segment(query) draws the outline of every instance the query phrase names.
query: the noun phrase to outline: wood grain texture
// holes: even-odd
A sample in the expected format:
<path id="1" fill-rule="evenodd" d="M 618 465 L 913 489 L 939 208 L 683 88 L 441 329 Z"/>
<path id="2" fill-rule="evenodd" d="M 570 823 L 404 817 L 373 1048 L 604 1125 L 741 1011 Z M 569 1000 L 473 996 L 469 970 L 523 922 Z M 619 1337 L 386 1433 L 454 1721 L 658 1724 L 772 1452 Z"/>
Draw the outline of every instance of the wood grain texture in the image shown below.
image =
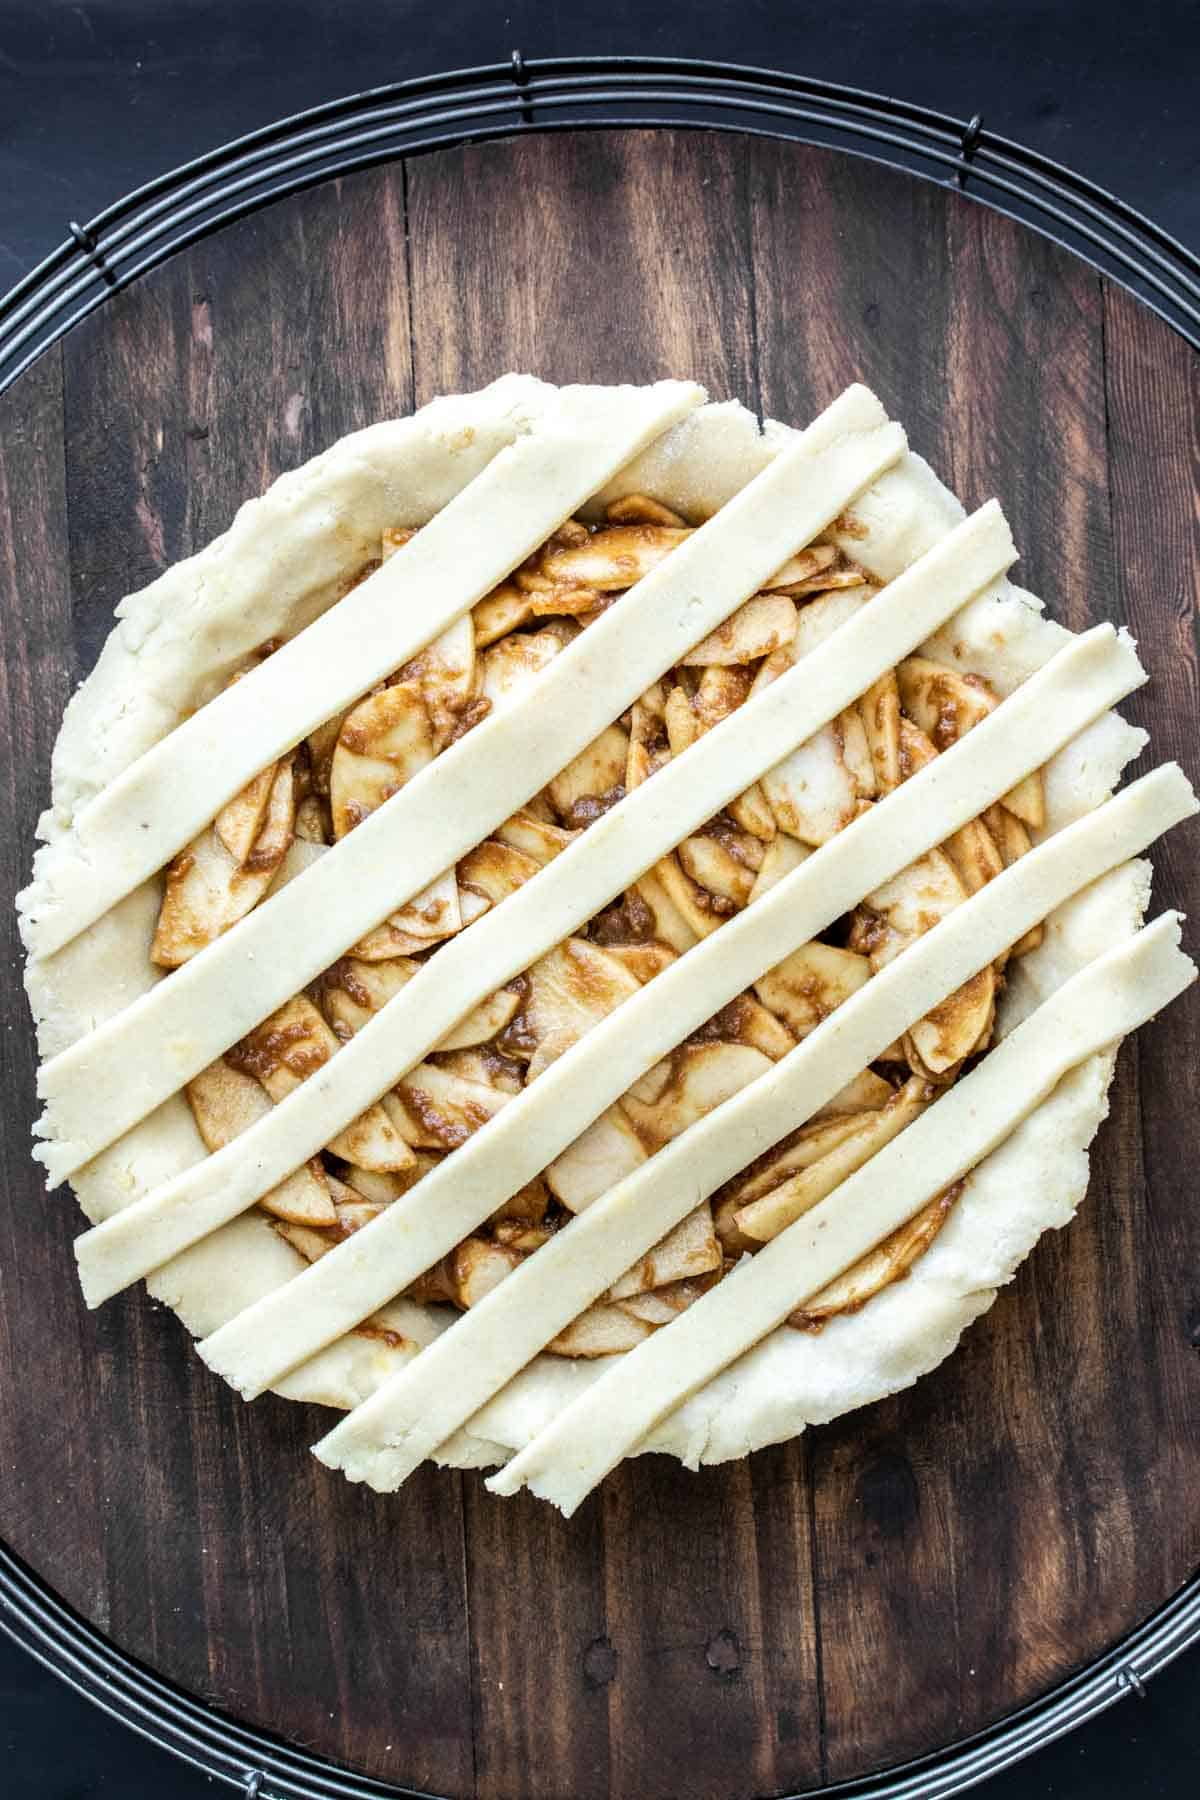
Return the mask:
<path id="1" fill-rule="evenodd" d="M 744 1467 L 715 1471 L 700 1481 L 656 1459 L 621 1470 L 570 1527 L 532 1503 L 498 1504 L 473 1477 L 466 1482 L 467 1564 L 474 1651 L 479 1793 L 486 1795 L 642 1796 L 676 1789 L 680 1743 L 691 1745 L 689 1788 L 698 1798 L 758 1794 L 807 1784 L 820 1774 L 805 1509 L 771 1540 L 782 1560 L 778 1581 L 760 1586 L 762 1544 L 751 1476 Z M 416 399 L 486 383 L 500 367 L 528 368 L 557 381 L 647 381 L 684 370 L 720 394 L 756 395 L 745 146 L 739 140 L 584 134 L 453 152 L 414 163 L 408 183 Z M 781 1711 L 795 1721 L 783 1757 L 762 1721 Z M 775 1457 L 799 1494 L 800 1454 L 786 1450 Z M 520 1592 L 535 1595 L 533 1634 L 513 1610 Z"/>
<path id="2" fill-rule="evenodd" d="M 1200 1561 L 1200 1444 L 1200 1217 L 1192 1196 L 1200 1006 L 1193 994 L 1124 1052 L 1085 1207 L 1070 1231 L 1049 1235 L 952 1360 L 910 1392 L 733 1466 L 693 1475 L 657 1457 L 619 1471 L 569 1525 L 532 1499 L 494 1501 L 477 1478 L 429 1470 L 388 1500 L 347 1486 L 307 1455 L 322 1415 L 269 1399 L 244 1408 L 201 1367 L 173 1316 L 133 1294 L 92 1315 L 78 1301 L 69 1246 L 79 1221 L 64 1195 L 47 1201 L 27 1153 L 34 1064 L 11 923 L 6 926 L 5 1197 L 0 1207 L 0 1533 L 73 1605 L 136 1656 L 225 1709 L 379 1777 L 480 1800 L 722 1800 L 810 1789 L 941 1745 L 1000 1717 L 1103 1649 L 1179 1587 Z M 283 202 L 190 250 L 93 316 L 0 402 L 0 604 L 5 882 L 22 884 L 61 705 L 107 633 L 115 600 L 224 528 L 241 501 L 348 429 L 518 366 L 557 380 L 642 381 L 679 373 L 801 423 L 855 377 L 868 381 L 969 505 L 998 494 L 1024 554 L 1019 573 L 1075 629 L 1104 617 L 1129 622 L 1156 681 L 1131 709 L 1196 778 L 1197 359 L 1164 325 L 1075 261 L 961 196 L 828 152 L 710 134 L 563 134 L 441 152 Z M 1179 833 L 1157 854 L 1159 902 L 1200 912 L 1195 844 Z"/>
<path id="3" fill-rule="evenodd" d="M 1037 1693 L 1113 1640 L 1153 1579 L 1161 1547 L 1149 1522 L 1171 1498 L 1152 1491 L 1163 1443 L 1176 1441 L 1156 1406 L 1120 1423 L 1131 1344 L 1157 1378 L 1156 1325 L 1147 1322 L 1148 1209 L 1131 1045 L 1112 1090 L 1112 1123 L 1096 1161 L 1085 1216 L 1072 1231 L 1047 1236 L 1014 1285 L 935 1380 L 813 1436 L 813 1461 L 827 1771 L 836 1780 L 981 1727 L 1009 1709 L 1013 1692 Z M 798 185 L 787 146 L 757 149 L 751 181 L 765 409 L 786 418 L 801 416 L 857 375 L 886 395 L 911 437 L 971 508 L 998 494 L 1023 557 L 1016 573 L 1074 629 L 1125 616 L 1110 519 L 1103 292 L 1099 278 L 1076 260 L 971 202 L 836 157 L 810 158 Z M 905 1649 L 891 1661 L 889 1708 L 864 1707 L 860 1699 L 884 1644 Z M 1158 521 L 1163 558 L 1191 568 L 1178 515 Z M 815 317 L 796 297 L 790 273 L 801 266 L 820 272 Z M 999 1484 L 1056 1526 L 1031 1534 L 1025 1508 L 990 1504 Z M 1141 632 L 1149 659 L 1166 623 L 1152 613 Z M 1166 696 L 1173 717 L 1195 719 L 1195 695 L 1181 691 L 1178 710 Z M 1170 1040 L 1175 1020 L 1145 1038 Z M 1102 1314 L 1082 1301 L 1103 1294 Z"/>

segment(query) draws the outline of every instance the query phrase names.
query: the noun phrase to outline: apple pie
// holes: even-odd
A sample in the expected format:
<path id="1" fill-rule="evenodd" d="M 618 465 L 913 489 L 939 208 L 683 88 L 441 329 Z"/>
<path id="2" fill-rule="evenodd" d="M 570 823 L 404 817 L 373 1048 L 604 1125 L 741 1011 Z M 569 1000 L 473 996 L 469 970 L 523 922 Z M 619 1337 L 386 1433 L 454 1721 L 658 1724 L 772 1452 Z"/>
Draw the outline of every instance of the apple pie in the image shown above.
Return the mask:
<path id="1" fill-rule="evenodd" d="M 682 383 L 559 389 L 516 375 L 351 435 L 244 506 L 226 534 L 131 598 L 62 723 L 32 882 L 19 901 L 42 1058 L 38 1155 L 54 1184 L 69 1180 L 91 1224 L 76 1246 L 89 1305 L 144 1279 L 197 1336 L 202 1359 L 249 1399 L 267 1389 L 345 1411 L 315 1453 L 351 1478 L 392 1490 L 424 1460 L 487 1468 L 496 1493 L 528 1486 L 569 1511 L 627 1454 L 666 1450 L 692 1466 L 738 1457 L 909 1384 L 945 1357 L 1047 1227 L 1066 1224 L 1080 1201 L 1119 1041 L 1191 982 L 1173 913 L 1145 927 L 1151 841 L 1197 808 L 1175 764 L 1114 790 L 1145 738 L 1112 708 L 1145 679 L 1131 640 L 1108 625 L 1074 636 L 1007 578 L 1017 552 L 995 501 L 968 517 L 865 388 L 854 386 L 799 432 Z"/>

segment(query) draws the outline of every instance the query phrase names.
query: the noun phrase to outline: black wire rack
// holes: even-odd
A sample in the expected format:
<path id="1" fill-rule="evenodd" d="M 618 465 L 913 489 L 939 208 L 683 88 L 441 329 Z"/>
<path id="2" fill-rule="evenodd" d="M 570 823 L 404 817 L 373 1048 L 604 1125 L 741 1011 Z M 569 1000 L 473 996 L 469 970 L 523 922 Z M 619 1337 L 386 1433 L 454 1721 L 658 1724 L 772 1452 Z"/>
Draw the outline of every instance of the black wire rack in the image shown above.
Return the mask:
<path id="1" fill-rule="evenodd" d="M 720 128 L 829 144 L 970 191 L 974 197 L 1035 227 L 1129 288 L 1200 349 L 1200 260 L 1160 228 L 1112 195 L 1046 158 L 985 130 L 978 114 L 970 122 L 870 93 L 779 72 L 677 59 L 591 58 L 529 60 L 516 50 L 509 61 L 370 90 L 280 121 L 203 156 L 125 196 L 84 225 L 70 221 L 67 238 L 0 302 L 0 390 L 82 317 L 177 250 L 238 217 L 332 176 L 434 147 L 525 132 L 627 125 Z"/>
<path id="2" fill-rule="evenodd" d="M 392 1800 L 401 1795 L 432 1800 L 420 1791 L 369 1780 L 220 1715 L 107 1642 L 5 1548 L 0 1545 L 0 1628 L 79 1692 L 150 1741 L 249 1800 Z M 1200 1583 L 1192 1582 L 1105 1657 L 1050 1693 L 986 1731 L 936 1754 L 861 1780 L 821 1789 L 821 1800 L 949 1800 L 1127 1698 L 1145 1698 L 1147 1682 L 1200 1636 Z"/>
<path id="3" fill-rule="evenodd" d="M 82 318 L 184 246 L 277 199 L 355 169 L 444 146 L 536 131 L 613 127 L 719 128 L 827 145 L 951 186 L 1048 236 L 1124 286 L 1200 350 L 1200 259 L 1122 201 L 1050 160 L 986 130 L 979 115 L 967 121 L 866 92 L 769 70 L 677 59 L 591 58 L 528 60 L 515 50 L 510 61 L 387 86 L 312 109 L 243 137 L 143 186 L 82 225 L 71 220 L 66 240 L 0 301 L 0 392 Z M 416 1791 L 366 1779 L 219 1715 L 110 1644 L 0 1543 L 0 1628 L 80 1692 L 143 1736 L 250 1800 L 379 1800 Z M 822 1791 L 838 1800 L 948 1800 L 1129 1696 L 1143 1697 L 1147 1680 L 1200 1638 L 1200 1574 L 1103 1659 L 985 1732 L 917 1762 Z"/>

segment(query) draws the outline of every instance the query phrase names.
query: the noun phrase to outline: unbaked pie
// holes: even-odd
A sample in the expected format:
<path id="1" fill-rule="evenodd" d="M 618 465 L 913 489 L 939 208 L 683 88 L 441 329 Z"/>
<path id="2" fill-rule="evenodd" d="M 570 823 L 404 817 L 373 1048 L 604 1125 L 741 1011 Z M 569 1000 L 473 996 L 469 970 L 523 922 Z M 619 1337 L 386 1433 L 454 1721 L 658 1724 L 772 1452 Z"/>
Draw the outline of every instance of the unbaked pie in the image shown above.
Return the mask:
<path id="1" fill-rule="evenodd" d="M 851 388 L 802 433 L 705 400 L 692 384 L 560 389 L 515 376 L 349 437 L 245 506 L 226 535 L 133 598 L 63 721 L 33 883 L 21 900 L 46 1105 L 37 1154 L 93 1221 L 77 1248 L 89 1304 L 144 1278 L 200 1338 L 202 1358 L 249 1398 L 267 1388 L 348 1410 L 316 1454 L 351 1477 L 392 1489 L 423 1460 L 500 1468 L 493 1490 L 530 1486 L 570 1511 L 623 1455 L 660 1448 L 693 1465 L 735 1457 L 910 1383 L 944 1357 L 1047 1226 L 1065 1223 L 1082 1197 L 1118 1041 L 1193 979 L 1173 914 L 1142 930 L 1150 873 L 1139 853 L 1196 805 L 1174 764 L 1112 794 L 1144 737 L 1110 709 L 1144 679 L 1130 640 L 1106 626 L 1073 637 L 1006 579 L 1016 553 L 998 505 L 965 515 L 865 388 Z"/>

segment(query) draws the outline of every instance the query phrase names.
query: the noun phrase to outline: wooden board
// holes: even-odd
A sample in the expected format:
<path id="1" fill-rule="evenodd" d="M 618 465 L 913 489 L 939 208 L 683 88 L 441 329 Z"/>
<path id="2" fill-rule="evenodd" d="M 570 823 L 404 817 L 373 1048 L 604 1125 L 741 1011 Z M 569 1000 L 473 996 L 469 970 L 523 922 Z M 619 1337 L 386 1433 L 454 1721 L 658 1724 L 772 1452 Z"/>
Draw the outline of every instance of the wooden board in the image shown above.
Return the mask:
<path id="1" fill-rule="evenodd" d="M 0 1534 L 88 1619 L 135 1656 L 216 1705 L 366 1772 L 448 1796 L 725 1800 L 809 1789 L 935 1749 L 1008 1713 L 1105 1649 L 1177 1589 L 1199 1563 L 1200 1213 L 1193 1199 L 1200 1011 L 1195 992 L 1123 1054 L 1087 1203 L 1070 1231 L 1049 1235 L 952 1360 L 910 1392 L 736 1465 L 693 1475 L 658 1457 L 618 1472 L 569 1525 L 534 1500 L 493 1501 L 478 1477 L 428 1470 L 390 1499 L 350 1487 L 307 1455 L 323 1416 L 268 1398 L 247 1409 L 201 1367 L 175 1318 L 138 1292 L 89 1315 L 78 1298 L 69 1246 L 80 1219 L 63 1194 L 46 1200 L 28 1155 L 34 1063 L 13 927 L 5 907 L 4 1198 L 0 1206 Z M 516 366 L 559 380 L 643 380 L 680 373 L 802 423 L 854 377 L 867 380 L 968 505 L 999 495 L 1024 553 L 1021 575 L 1076 630 L 1106 616 L 1131 624 L 1155 682 L 1131 710 L 1154 730 L 1155 752 L 1196 772 L 1197 360 L 1167 328 L 1078 262 L 958 195 L 828 152 L 731 136 L 640 132 L 551 136 L 438 152 L 284 202 L 185 253 L 93 316 L 0 402 L 0 603 L 5 887 L 23 883 L 62 702 L 109 629 L 114 602 L 223 528 L 240 501 L 347 430 Z M 1159 852 L 1158 899 L 1200 913 L 1194 833 Z"/>

